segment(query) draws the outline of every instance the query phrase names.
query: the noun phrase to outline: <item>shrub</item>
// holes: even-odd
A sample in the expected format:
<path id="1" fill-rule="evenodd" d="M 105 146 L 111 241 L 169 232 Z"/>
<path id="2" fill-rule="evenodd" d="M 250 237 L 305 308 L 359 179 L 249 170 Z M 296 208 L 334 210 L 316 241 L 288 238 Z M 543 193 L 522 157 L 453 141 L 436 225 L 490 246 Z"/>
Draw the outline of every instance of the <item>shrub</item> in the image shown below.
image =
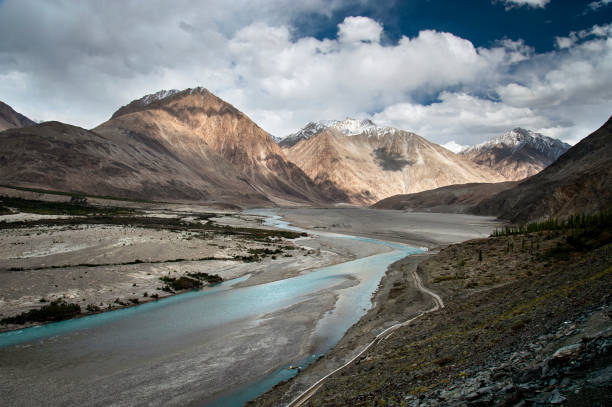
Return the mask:
<path id="1" fill-rule="evenodd" d="M 94 304 L 88 304 L 86 308 L 87 311 L 93 313 L 100 312 L 101 310 L 102 309 L 98 306 Z"/>
<path id="2" fill-rule="evenodd" d="M 202 272 L 198 272 L 196 273 L 187 273 L 187 276 L 200 280 L 202 280 L 206 281 L 211 284 L 217 284 L 223 282 L 223 278 L 216 274 L 210 274 Z"/>
<path id="3" fill-rule="evenodd" d="M 201 288 L 203 283 L 198 279 L 191 278 L 184 276 L 177 278 L 166 276 L 162 277 L 159 279 L 167 284 L 162 288 L 162 290 L 170 292 Z"/>
<path id="4" fill-rule="evenodd" d="M 72 318 L 80 314 L 82 310 L 78 304 L 68 303 L 61 299 L 58 299 L 38 309 L 31 310 L 12 317 L 3 318 L 0 322 L 0 324 L 23 324 L 27 322 L 40 322 L 59 321 Z"/>

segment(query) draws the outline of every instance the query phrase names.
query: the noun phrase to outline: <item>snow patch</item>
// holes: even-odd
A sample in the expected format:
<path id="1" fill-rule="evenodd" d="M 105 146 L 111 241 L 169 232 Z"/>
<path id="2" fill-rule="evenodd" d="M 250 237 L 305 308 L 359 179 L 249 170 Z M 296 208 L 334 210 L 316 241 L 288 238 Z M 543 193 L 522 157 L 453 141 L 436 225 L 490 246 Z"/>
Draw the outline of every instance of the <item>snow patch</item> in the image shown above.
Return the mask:
<path id="1" fill-rule="evenodd" d="M 545 136 L 544 135 L 520 128 L 516 128 L 494 138 L 463 150 L 463 154 L 496 148 L 510 148 L 512 153 L 516 152 L 524 146 L 529 145 L 546 155 L 551 157 L 555 160 L 572 146 L 559 140 Z"/>
<path id="2" fill-rule="evenodd" d="M 282 141 L 286 144 L 296 144 L 299 140 L 308 139 L 326 129 L 331 128 L 338 130 L 347 136 L 353 136 L 365 134 L 369 137 L 380 137 L 389 134 L 394 135 L 401 131 L 395 128 L 379 126 L 369 119 L 353 119 L 348 117 L 343 121 L 335 120 L 325 120 L 309 123 L 302 129 L 285 137 Z"/>
<path id="3" fill-rule="evenodd" d="M 161 90 L 153 94 L 146 95 L 137 101 L 143 105 L 147 105 L 166 98 L 175 94 L 179 93 L 180 91 L 176 89 L 173 89 L 169 90 Z"/>

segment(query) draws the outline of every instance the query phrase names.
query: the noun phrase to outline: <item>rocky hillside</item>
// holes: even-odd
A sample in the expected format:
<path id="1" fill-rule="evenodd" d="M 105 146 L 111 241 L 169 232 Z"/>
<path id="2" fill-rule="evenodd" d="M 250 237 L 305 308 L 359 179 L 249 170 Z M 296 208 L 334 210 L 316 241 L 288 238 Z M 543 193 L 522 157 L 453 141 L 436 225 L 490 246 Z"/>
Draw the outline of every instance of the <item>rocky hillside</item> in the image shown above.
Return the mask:
<path id="1" fill-rule="evenodd" d="M 205 178 L 211 177 L 211 185 L 220 190 L 231 190 L 238 194 L 259 194 L 278 204 L 327 202 L 331 199 L 342 198 L 343 194 L 328 188 L 329 196 L 325 195 L 299 168 L 287 160 L 283 152 L 271 136 L 259 127 L 240 111 L 203 88 L 196 88 L 182 91 L 163 91 L 134 101 L 115 112 L 109 121 L 93 129 L 97 133 L 114 140 L 125 138 L 139 139 L 142 143 L 160 145 L 187 167 L 194 168 Z M 244 186 L 237 190 L 223 179 L 238 180 Z"/>
<path id="2" fill-rule="evenodd" d="M 272 204 L 265 196 L 252 190 L 248 184 L 235 175 L 231 177 L 226 175 L 236 171 L 231 165 L 219 159 L 211 160 L 214 167 L 208 168 L 204 160 L 199 166 L 183 162 L 163 145 L 134 134 L 115 138 L 106 137 L 88 130 L 58 122 L 46 122 L 38 125 L 22 129 L 11 129 L 0 133 L 0 176 L 1 184 L 36 187 L 47 189 L 135 199 L 216 201 L 220 203 L 231 202 L 247 205 Z"/>
<path id="3" fill-rule="evenodd" d="M 412 194 L 400 195 L 396 195 L 382 200 L 373 205 L 372 208 L 379 209 L 388 209 L 410 211 L 421 211 L 441 213 L 468 213 L 472 207 L 478 204 L 483 200 L 492 196 L 500 192 L 511 188 L 518 183 L 510 181 L 509 182 L 493 183 L 473 183 L 452 185 Z"/>
<path id="4" fill-rule="evenodd" d="M 275 141 L 245 115 L 232 106 L 201 87 L 182 91 L 162 91 L 136 100 L 118 110 L 111 119 L 91 131 L 57 122 L 49 122 L 26 128 L 14 128 L 0 134 L 0 180 L 2 184 L 148 200 L 189 200 L 224 205 L 252 206 L 325 204 L 334 199 L 345 199 L 344 195 L 333 188 L 327 188 L 328 196 L 313 183 L 303 171 L 289 161 Z"/>
<path id="5" fill-rule="evenodd" d="M 389 196 L 417 192 L 437 188 L 442 186 L 472 182 L 497 182 L 505 180 L 502 176 L 490 169 L 478 165 L 412 133 L 388 127 L 378 127 L 369 120 L 361 121 L 349 119 L 343 121 L 312 123 L 294 135 L 290 136 L 281 142 L 288 158 L 300 168 L 321 187 L 343 191 L 348 197 L 348 202 L 355 204 L 371 204 Z"/>
<path id="6" fill-rule="evenodd" d="M 462 151 L 461 155 L 477 164 L 486 166 L 498 172 L 509 180 L 520 180 L 536 174 L 548 166 L 572 146 L 557 140 L 525 129 L 517 128 L 495 138 Z"/>
<path id="7" fill-rule="evenodd" d="M 19 113 L 14 110 L 8 105 L 0 101 L 0 131 L 12 128 L 21 128 L 31 126 L 37 124 L 25 116 Z"/>
<path id="8" fill-rule="evenodd" d="M 592 213 L 612 208 L 612 127 L 612 121 L 610 118 L 603 126 L 582 140 L 562 155 L 552 164 L 539 173 L 527 179 L 516 186 L 484 200 L 473 209 L 472 213 L 497 215 L 512 222 L 523 222 L 550 217 L 563 217 L 577 212 Z"/>
<path id="9" fill-rule="evenodd" d="M 385 304 L 370 312 L 352 330 L 355 336 L 342 338 L 341 345 L 346 352 L 356 351 L 351 344 L 367 342 L 389 325 L 416 317 L 412 322 L 376 344 L 351 364 L 325 381 L 303 406 L 506 406 L 527 405 L 606 406 L 612 403 L 612 261 L 612 245 L 609 215 L 597 224 L 565 230 L 557 229 L 493 237 L 452 245 L 421 262 L 416 270 L 426 287 L 441 296 L 445 305 L 443 309 L 420 316 L 407 305 L 417 301 L 413 290 L 409 289 L 412 275 L 407 258 L 395 264 L 393 268 L 406 269 L 404 280 L 395 282 L 389 292 L 377 295 L 376 304 Z M 334 350 L 287 382 L 281 384 L 251 404 L 259 406 L 285 405 L 322 376 L 342 364 Z M 371 326 L 378 319 L 378 327 Z"/>

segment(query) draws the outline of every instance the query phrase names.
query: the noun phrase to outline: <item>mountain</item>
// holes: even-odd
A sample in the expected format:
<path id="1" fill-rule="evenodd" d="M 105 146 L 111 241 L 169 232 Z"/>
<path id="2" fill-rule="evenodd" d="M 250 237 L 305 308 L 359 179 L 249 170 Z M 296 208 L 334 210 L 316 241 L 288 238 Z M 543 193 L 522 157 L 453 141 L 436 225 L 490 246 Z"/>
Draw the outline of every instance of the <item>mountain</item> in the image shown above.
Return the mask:
<path id="1" fill-rule="evenodd" d="M 95 128 L 95 132 L 113 139 L 128 137 L 137 138 L 144 143 L 155 143 L 161 145 L 180 161 L 193 168 L 197 168 L 200 174 L 211 179 L 211 183 L 223 189 L 227 189 L 217 178 L 238 179 L 247 185 L 237 191 L 252 194 L 261 194 L 271 201 L 280 204 L 329 202 L 332 197 L 325 196 L 303 171 L 287 160 L 284 153 L 271 136 L 233 106 L 222 100 L 203 88 L 195 88 L 182 91 L 163 91 L 134 101 L 116 111 L 109 121 Z"/>
<path id="2" fill-rule="evenodd" d="M 553 163 L 539 173 L 526 179 L 513 188 L 501 192 L 481 202 L 472 211 L 477 214 L 493 214 L 514 222 L 524 222 L 551 217 L 562 217 L 576 213 L 590 213 L 612 209 L 612 148 L 612 117 L 603 126 L 582 140 L 562 155 Z"/>
<path id="3" fill-rule="evenodd" d="M 174 201 L 186 200 L 244 206 L 262 206 L 325 203 L 330 201 L 301 170 L 287 160 L 280 148 L 269 135 L 234 107 L 202 88 L 180 91 L 164 91 L 135 100 L 114 113 L 111 119 L 91 131 L 58 122 L 49 122 L 27 128 L 13 129 L 0 133 L 0 180 L 2 184 L 35 187 L 135 199 Z"/>
<path id="4" fill-rule="evenodd" d="M 478 164 L 487 166 L 500 173 L 508 180 L 520 180 L 536 174 L 548 166 L 569 149 L 571 146 L 559 140 L 552 138 L 520 128 L 515 129 L 478 145 L 463 150 L 460 154 L 466 158 Z"/>
<path id="5" fill-rule="evenodd" d="M 302 140 L 306 140 L 326 129 L 331 128 L 335 129 L 346 135 L 353 136 L 368 131 L 373 131 L 378 133 L 385 132 L 391 132 L 396 130 L 390 127 L 378 127 L 370 119 L 358 120 L 352 119 L 347 117 L 344 121 L 334 120 L 327 120 L 308 123 L 305 127 L 296 132 L 289 135 L 279 141 L 279 145 L 284 148 L 289 148 L 296 144 Z"/>
<path id="6" fill-rule="evenodd" d="M 415 134 L 389 127 L 380 127 L 368 120 L 347 119 L 343 121 L 333 121 L 310 123 L 303 129 L 287 137 L 280 143 L 288 158 L 299 167 L 322 188 L 330 191 L 339 190 L 346 194 L 350 203 L 357 204 L 371 204 L 389 196 L 416 192 L 437 188 L 442 186 L 472 182 L 493 182 L 506 181 L 503 177 L 489 168 L 482 167 L 435 144 Z"/>
<path id="7" fill-rule="evenodd" d="M 19 113 L 14 110 L 8 105 L 0 101 L 0 131 L 12 128 L 21 128 L 31 126 L 37 124 L 25 116 Z"/>
<path id="8" fill-rule="evenodd" d="M 379 209 L 390 209 L 407 211 L 411 211 L 445 213 L 468 213 L 470 209 L 484 200 L 500 192 L 514 187 L 517 183 L 516 181 L 507 181 L 509 182 L 489 183 L 472 183 L 451 185 L 417 193 L 402 195 L 395 195 L 384 199 L 371 206 L 372 208 Z"/>
<path id="9" fill-rule="evenodd" d="M 41 124 L 22 129 L 11 129 L 0 133 L 0 179 L 2 184 L 24 186 L 133 199 L 146 199 L 170 201 L 188 200 L 225 202 L 250 205 L 270 204 L 270 200 L 258 193 L 238 194 L 234 191 L 250 191 L 250 186 L 238 178 L 215 176 L 214 170 L 205 173 L 201 168 L 184 164 L 161 144 L 135 136 L 114 139 L 74 126 L 58 122 L 46 122 Z M 233 171 L 232 167 L 227 164 L 217 170 Z"/>

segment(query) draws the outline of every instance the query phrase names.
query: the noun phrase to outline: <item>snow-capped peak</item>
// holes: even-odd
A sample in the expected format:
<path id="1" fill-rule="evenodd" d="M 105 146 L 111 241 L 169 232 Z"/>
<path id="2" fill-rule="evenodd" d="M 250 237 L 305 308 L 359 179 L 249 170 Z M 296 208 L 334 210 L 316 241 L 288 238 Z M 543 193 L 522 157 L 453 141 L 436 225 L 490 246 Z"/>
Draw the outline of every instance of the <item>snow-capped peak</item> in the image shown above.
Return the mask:
<path id="1" fill-rule="evenodd" d="M 512 130 L 477 145 L 464 149 L 461 153 L 466 154 L 475 151 L 480 151 L 493 148 L 510 148 L 513 153 L 527 144 L 546 155 L 550 155 L 553 160 L 557 158 L 571 147 L 571 146 L 557 139 L 551 138 L 532 131 L 520 128 L 516 128 Z"/>
<path id="2" fill-rule="evenodd" d="M 291 146 L 303 139 L 308 139 L 326 129 L 331 128 L 338 130 L 347 136 L 353 136 L 363 134 L 370 136 L 381 136 L 389 133 L 393 134 L 399 130 L 394 128 L 377 126 L 374 122 L 369 119 L 353 119 L 349 117 L 342 121 L 336 120 L 325 120 L 309 123 L 302 129 L 285 137 L 281 142 L 283 146 Z"/>
<path id="3" fill-rule="evenodd" d="M 161 90 L 153 94 L 146 95 L 139 100 L 143 105 L 147 105 L 166 98 L 180 92 L 180 91 L 176 89 L 172 89 L 170 90 Z"/>

